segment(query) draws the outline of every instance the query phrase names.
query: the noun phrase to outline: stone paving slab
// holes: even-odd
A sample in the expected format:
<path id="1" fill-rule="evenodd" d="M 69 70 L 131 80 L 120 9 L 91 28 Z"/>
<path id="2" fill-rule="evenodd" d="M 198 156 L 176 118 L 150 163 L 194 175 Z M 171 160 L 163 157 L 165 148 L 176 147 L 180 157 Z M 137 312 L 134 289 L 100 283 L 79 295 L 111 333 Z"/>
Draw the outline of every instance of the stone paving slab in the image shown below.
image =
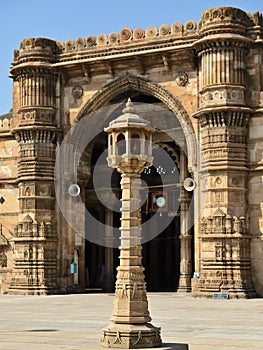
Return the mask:
<path id="1" fill-rule="evenodd" d="M 72 295 L 40 297 L 0 295 L 1 322 L 0 327 L 0 350 L 104 350 L 99 344 L 101 328 L 108 325 L 113 306 L 113 295 L 104 294 Z M 189 350 L 263 350 L 263 299 L 241 300 L 220 300 L 194 299 L 187 295 L 181 295 L 170 293 L 149 293 L 149 300 L 150 309 L 153 325 L 162 327 L 162 339 L 170 348 L 178 344 L 189 344 Z"/>

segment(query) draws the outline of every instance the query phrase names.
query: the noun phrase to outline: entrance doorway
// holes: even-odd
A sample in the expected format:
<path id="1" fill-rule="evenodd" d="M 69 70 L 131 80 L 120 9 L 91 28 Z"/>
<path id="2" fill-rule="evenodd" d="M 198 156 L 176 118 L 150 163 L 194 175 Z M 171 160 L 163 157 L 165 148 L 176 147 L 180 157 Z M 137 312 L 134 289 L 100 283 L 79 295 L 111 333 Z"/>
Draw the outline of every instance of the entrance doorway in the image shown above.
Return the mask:
<path id="1" fill-rule="evenodd" d="M 153 224 L 149 224 L 148 228 L 151 232 L 152 239 L 143 244 L 143 263 L 148 291 L 175 291 L 178 286 L 180 271 L 180 208 L 179 204 L 180 196 L 180 146 L 171 138 L 160 131 L 155 143 L 167 153 L 172 160 L 169 164 L 162 164 L 162 157 L 157 157 L 153 149 L 154 165 L 142 174 L 142 180 L 147 183 L 148 191 L 147 199 L 142 207 L 142 224 L 154 217 L 158 219 Z M 86 288 L 111 292 L 115 290 L 116 269 L 119 264 L 119 250 L 115 248 L 106 248 L 86 240 L 85 253 Z M 108 222 L 109 214 L 108 210 L 99 200 L 94 189 L 92 177 L 94 168 L 98 160 L 107 148 L 107 136 L 105 132 L 100 132 L 87 147 L 86 152 L 90 157 L 89 165 L 91 170 L 91 176 L 89 181 L 86 185 L 85 200 L 87 210 L 101 223 Z M 123 102 L 112 114 L 109 120 L 105 121 L 105 126 L 112 120 L 121 115 L 124 104 L 130 96 L 134 102 L 152 103 L 158 105 L 163 105 L 157 98 L 128 91 L 117 99 L 111 102 Z M 174 114 L 165 107 L 164 115 L 151 113 L 151 124 L 158 124 L 161 119 L 162 126 L 170 130 L 179 129 L 179 123 Z M 120 184 L 120 174 L 115 170 L 112 175 L 111 185 L 117 197 L 121 197 Z M 111 222 L 113 227 L 120 227 L 120 212 L 111 212 Z M 161 211 L 157 211 L 157 197 L 164 197 L 166 203 Z M 158 216 L 163 223 L 167 219 L 167 226 L 159 228 Z M 147 118 L 147 108 L 143 108 L 143 117 Z M 105 163 L 100 166 L 108 167 L 105 154 Z M 165 177 L 165 187 L 163 182 Z"/>

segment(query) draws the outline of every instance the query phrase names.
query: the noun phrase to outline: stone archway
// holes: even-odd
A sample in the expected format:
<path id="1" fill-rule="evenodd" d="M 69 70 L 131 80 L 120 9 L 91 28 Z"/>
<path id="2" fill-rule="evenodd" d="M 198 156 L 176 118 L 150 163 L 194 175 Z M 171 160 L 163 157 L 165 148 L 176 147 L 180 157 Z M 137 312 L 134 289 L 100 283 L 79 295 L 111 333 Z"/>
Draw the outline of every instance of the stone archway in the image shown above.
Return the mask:
<path id="1" fill-rule="evenodd" d="M 195 132 L 189 116 L 177 98 L 172 95 L 169 91 L 159 84 L 144 77 L 135 75 L 130 73 L 128 73 L 117 78 L 105 85 L 93 96 L 86 103 L 78 114 L 74 123 L 80 121 L 83 117 L 96 110 L 109 104 L 112 99 L 121 94 L 129 90 L 133 90 L 138 92 L 147 94 L 159 99 L 162 102 L 176 115 L 184 133 L 186 141 L 188 158 L 188 168 L 194 171 L 196 167 L 197 161 L 197 142 Z"/>
<path id="2" fill-rule="evenodd" d="M 126 74 L 118 78 L 103 86 L 94 96 L 90 98 L 82 108 L 75 120 L 74 125 L 83 118 L 89 115 L 95 120 L 97 116 L 91 113 L 105 107 L 111 105 L 112 101 L 122 95 L 128 94 L 132 91 L 145 95 L 153 97 L 157 99 L 171 111 L 176 117 L 184 134 L 186 147 L 187 157 L 181 149 L 180 158 L 175 155 L 172 148 L 162 142 L 158 144 L 169 154 L 178 166 L 184 169 L 182 177 L 187 175 L 188 171 L 196 171 L 197 157 L 197 147 L 196 136 L 190 118 L 178 100 L 172 94 L 159 84 L 143 77 L 130 74 Z M 183 230 L 184 234 L 179 237 L 182 249 L 180 254 L 182 258 L 180 265 L 180 279 L 179 290 L 186 291 L 191 291 L 191 276 L 192 266 L 191 257 L 193 249 L 191 242 L 192 238 L 188 227 L 187 230 Z M 188 220 L 185 219 L 189 208 L 189 196 L 183 189 L 180 197 L 182 213 L 180 227 Z"/>

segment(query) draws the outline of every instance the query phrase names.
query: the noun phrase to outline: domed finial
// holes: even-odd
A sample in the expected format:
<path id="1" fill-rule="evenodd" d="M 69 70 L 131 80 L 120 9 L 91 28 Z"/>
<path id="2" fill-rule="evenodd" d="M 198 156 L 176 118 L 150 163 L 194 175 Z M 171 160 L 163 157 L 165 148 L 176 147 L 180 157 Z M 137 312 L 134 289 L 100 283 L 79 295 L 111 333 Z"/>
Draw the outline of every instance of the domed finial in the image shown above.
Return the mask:
<path id="1" fill-rule="evenodd" d="M 126 105 L 122 112 L 125 113 L 135 113 L 135 109 L 130 97 L 129 97 L 127 101 Z"/>

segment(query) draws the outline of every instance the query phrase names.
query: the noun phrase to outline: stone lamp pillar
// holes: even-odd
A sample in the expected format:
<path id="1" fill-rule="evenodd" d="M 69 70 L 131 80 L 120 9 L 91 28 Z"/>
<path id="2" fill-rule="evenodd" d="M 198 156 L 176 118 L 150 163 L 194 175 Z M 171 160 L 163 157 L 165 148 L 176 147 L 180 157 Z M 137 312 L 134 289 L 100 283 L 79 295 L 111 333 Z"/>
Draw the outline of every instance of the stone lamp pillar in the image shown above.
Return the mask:
<path id="1" fill-rule="evenodd" d="M 140 195 L 140 175 L 143 170 L 151 165 L 153 160 L 151 142 L 154 129 L 150 127 L 149 122 L 136 115 L 133 105 L 129 99 L 124 110 L 122 115 L 110 123 L 109 127 L 104 130 L 108 133 L 109 142 L 108 161 L 109 166 L 117 169 L 121 174 L 122 204 L 120 259 L 120 265 L 117 270 L 117 275 L 114 308 L 111 320 L 112 324 L 102 330 L 101 344 L 106 347 L 113 348 L 149 348 L 161 346 L 160 328 L 156 327 L 149 323 L 151 319 L 148 308 L 144 270 L 142 263 L 141 228 Z"/>

